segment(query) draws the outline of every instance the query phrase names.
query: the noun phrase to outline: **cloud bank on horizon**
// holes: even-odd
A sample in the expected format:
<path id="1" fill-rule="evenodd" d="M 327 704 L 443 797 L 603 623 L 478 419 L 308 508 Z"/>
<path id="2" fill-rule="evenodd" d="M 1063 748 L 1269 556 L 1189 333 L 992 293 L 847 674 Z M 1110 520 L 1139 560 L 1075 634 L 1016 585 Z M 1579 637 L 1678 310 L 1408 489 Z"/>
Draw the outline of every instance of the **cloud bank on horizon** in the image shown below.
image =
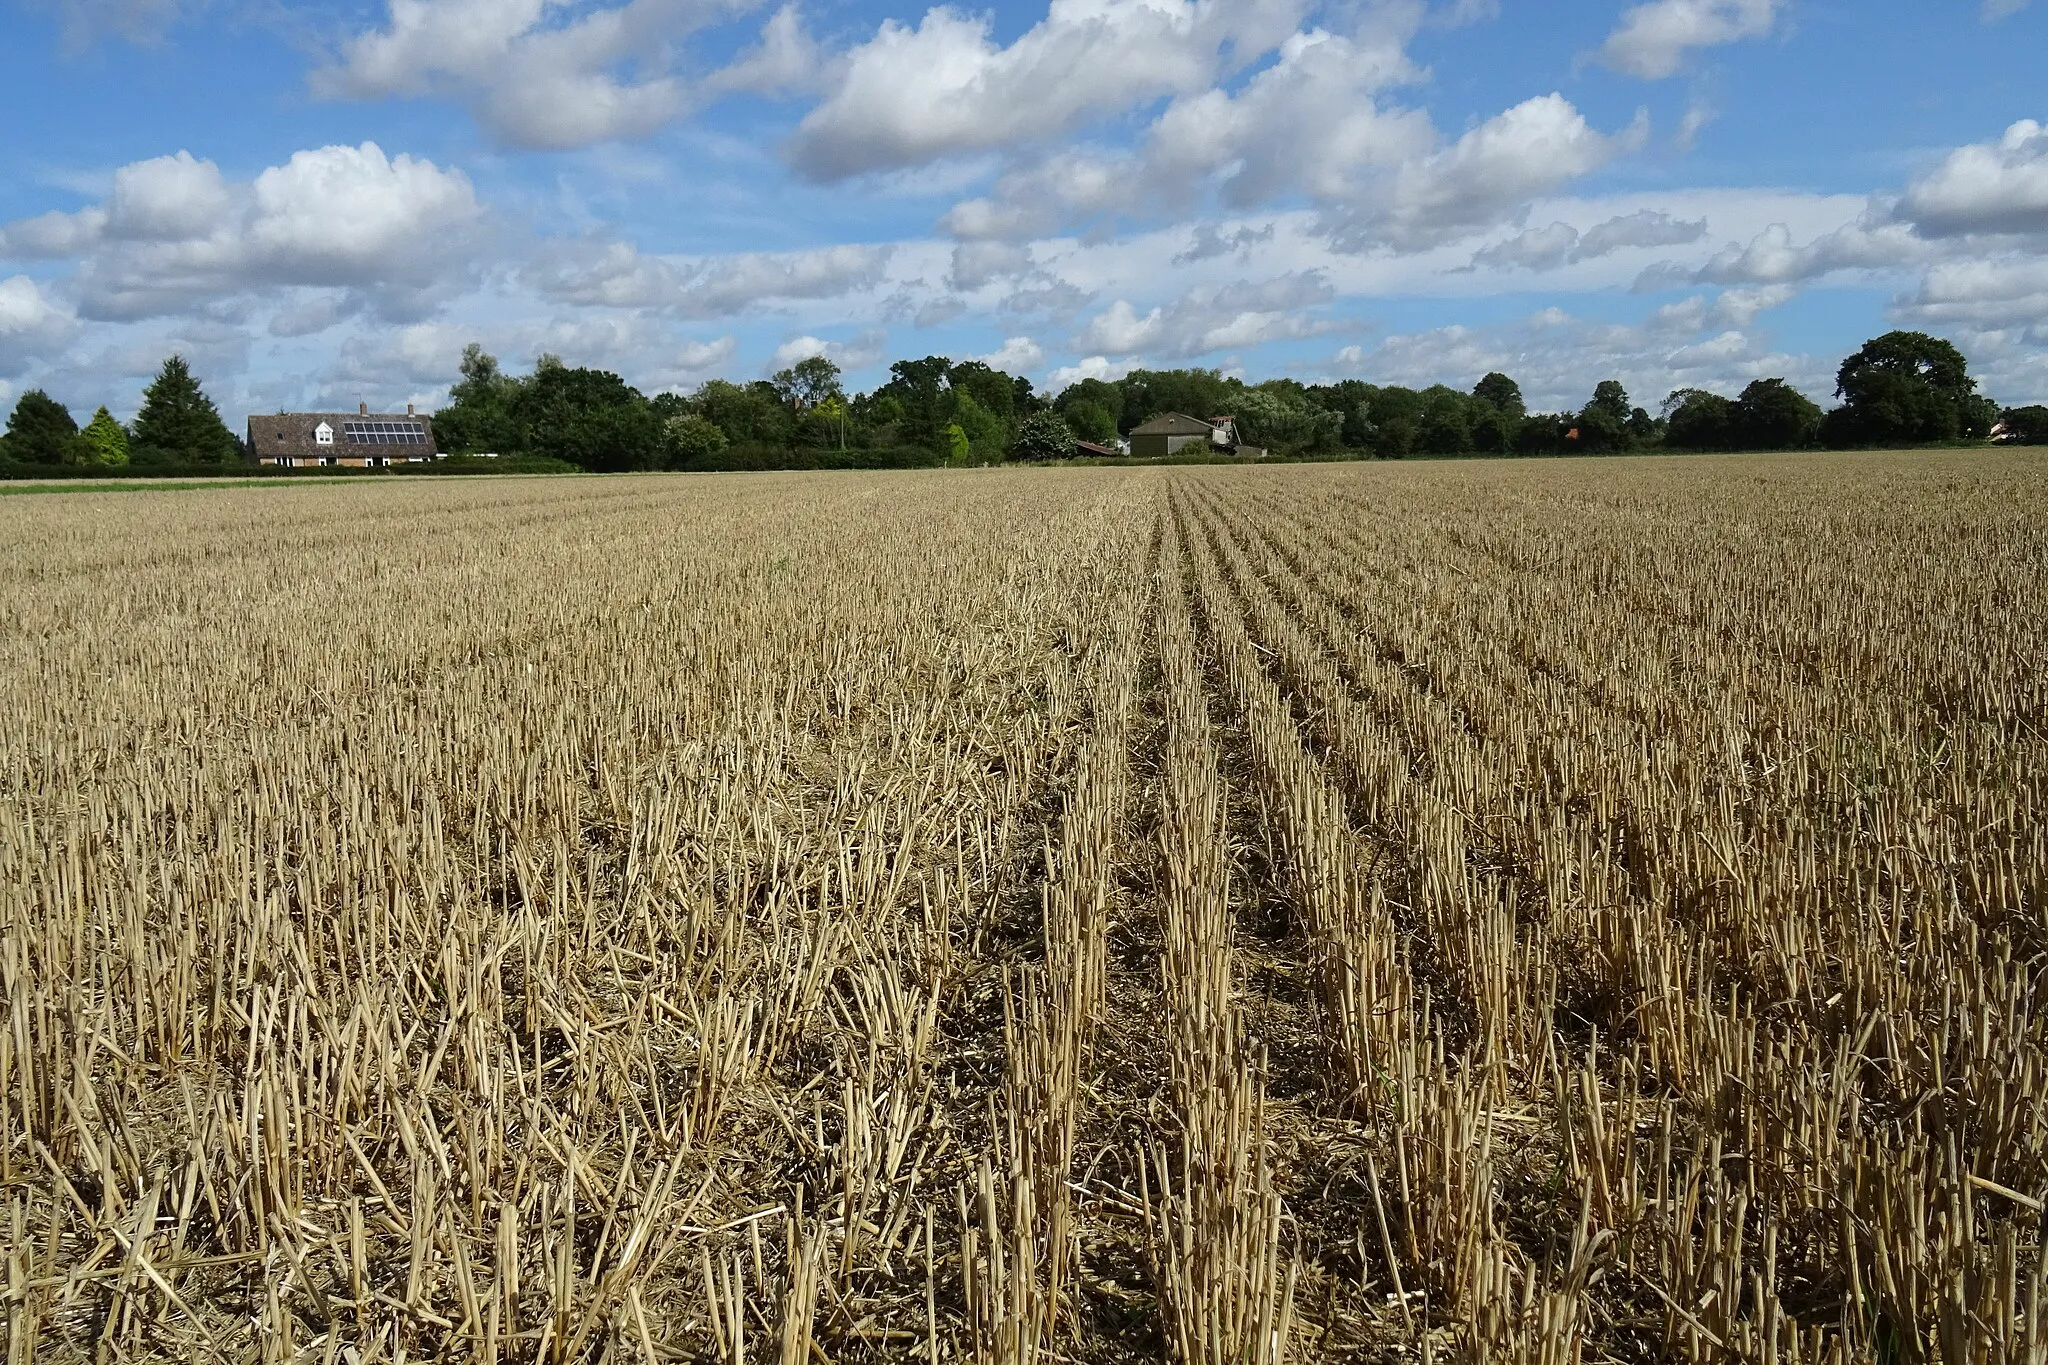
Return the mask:
<path id="1" fill-rule="evenodd" d="M 1535 403 L 1574 406 L 1610 376 L 1650 403 L 1677 386 L 1732 391 L 1778 374 L 1825 398 L 1840 357 L 1892 325 L 1933 329 L 1961 344 L 1995 398 L 2048 402 L 2048 108 L 2008 54 L 2048 42 L 2048 8 L 2007 0 L 1950 9 L 1879 0 L 1850 12 L 1791 0 L 1655 0 L 1537 7 L 1505 0 L 1053 0 L 983 9 L 735 0 L 380 0 L 381 7 L 238 8 L 176 0 L 21 0 L 0 11 L 0 112 L 17 132 L 0 157 L 0 403 L 40 386 L 77 410 L 133 411 L 142 382 L 173 349 L 190 357 L 229 416 L 283 406 L 441 401 L 470 339 L 521 367 L 544 350 L 612 370 L 648 390 L 758 375 L 806 355 L 829 355 L 866 387 L 897 357 L 976 356 L 1049 387 L 1147 366 L 1205 365 L 1244 375 L 1469 385 L 1491 368 L 1515 374 Z"/>

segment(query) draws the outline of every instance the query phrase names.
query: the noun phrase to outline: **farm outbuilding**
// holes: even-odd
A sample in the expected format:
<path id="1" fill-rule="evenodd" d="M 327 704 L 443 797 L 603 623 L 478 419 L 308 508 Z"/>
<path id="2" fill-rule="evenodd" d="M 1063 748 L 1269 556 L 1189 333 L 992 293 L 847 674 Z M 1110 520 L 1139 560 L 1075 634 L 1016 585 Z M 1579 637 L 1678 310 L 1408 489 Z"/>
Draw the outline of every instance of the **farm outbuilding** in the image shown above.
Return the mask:
<path id="1" fill-rule="evenodd" d="M 1234 416 L 1220 416 L 1205 420 L 1170 411 L 1155 417 L 1132 430 L 1130 434 L 1130 452 L 1136 458 L 1164 458 L 1182 452 L 1190 446 L 1200 444 L 1213 454 L 1241 454 L 1256 458 L 1265 452 L 1241 449 Z"/>
<path id="2" fill-rule="evenodd" d="M 1179 452 L 1194 443 L 1221 448 L 1225 443 L 1220 440 L 1218 427 L 1212 422 L 1175 412 L 1169 412 L 1157 416 L 1130 431 L 1131 453 L 1136 458 L 1164 458 Z"/>

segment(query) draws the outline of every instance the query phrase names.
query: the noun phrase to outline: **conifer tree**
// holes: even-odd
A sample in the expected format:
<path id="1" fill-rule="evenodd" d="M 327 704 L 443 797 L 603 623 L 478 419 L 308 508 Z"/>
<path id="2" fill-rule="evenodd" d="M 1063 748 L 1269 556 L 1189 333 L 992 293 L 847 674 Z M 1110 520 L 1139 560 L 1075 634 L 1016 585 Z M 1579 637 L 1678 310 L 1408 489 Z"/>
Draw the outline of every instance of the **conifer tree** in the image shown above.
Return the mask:
<path id="1" fill-rule="evenodd" d="M 6 453 L 13 460 L 25 463 L 60 464 L 73 462 L 77 457 L 78 428 L 68 409 L 39 389 L 31 389 L 22 394 L 6 425 Z"/>
<path id="2" fill-rule="evenodd" d="M 217 410 L 182 357 L 174 354 L 165 361 L 155 380 L 148 387 L 133 426 L 133 445 L 163 460 L 191 464 L 232 464 L 241 461 L 243 447 L 222 421 Z"/>
<path id="3" fill-rule="evenodd" d="M 129 438 L 126 429 L 114 419 L 106 407 L 101 406 L 81 433 L 82 440 L 92 453 L 94 463 L 106 466 L 126 466 L 129 461 Z"/>

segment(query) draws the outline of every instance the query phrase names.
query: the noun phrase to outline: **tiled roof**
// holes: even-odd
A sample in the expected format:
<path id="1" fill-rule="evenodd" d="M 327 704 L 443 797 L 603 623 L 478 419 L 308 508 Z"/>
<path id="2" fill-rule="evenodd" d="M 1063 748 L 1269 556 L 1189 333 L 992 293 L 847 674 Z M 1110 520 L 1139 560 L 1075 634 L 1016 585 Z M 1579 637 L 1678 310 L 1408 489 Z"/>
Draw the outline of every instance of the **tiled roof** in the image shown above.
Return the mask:
<path id="1" fill-rule="evenodd" d="M 290 413 L 250 415 L 246 428 L 251 449 L 259 460 L 279 456 L 360 458 L 366 455 L 402 458 L 437 453 L 431 418 L 424 414 L 354 413 Z M 333 443 L 325 446 L 315 441 L 315 429 L 324 421 L 333 432 Z M 402 439 L 416 431 L 424 441 Z"/>
<path id="2" fill-rule="evenodd" d="M 1157 416 L 1132 430 L 1131 435 L 1206 436 L 1212 431 L 1212 423 L 1178 413 L 1169 412 Z"/>

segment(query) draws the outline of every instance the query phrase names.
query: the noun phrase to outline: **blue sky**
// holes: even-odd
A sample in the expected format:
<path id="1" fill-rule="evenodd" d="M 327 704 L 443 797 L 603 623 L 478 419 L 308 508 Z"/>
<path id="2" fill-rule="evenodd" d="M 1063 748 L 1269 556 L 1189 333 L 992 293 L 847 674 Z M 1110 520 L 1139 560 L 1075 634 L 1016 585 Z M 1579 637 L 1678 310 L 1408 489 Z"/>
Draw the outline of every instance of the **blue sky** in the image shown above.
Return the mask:
<path id="1" fill-rule="evenodd" d="M 980 356 L 1048 387 L 1147 364 L 1467 387 L 1490 368 L 1516 375 L 1535 404 L 1577 406 L 1601 378 L 1619 377 L 1646 406 L 1681 385 L 1735 392 L 1752 378 L 1782 374 L 1824 400 L 1840 357 L 1892 325 L 1934 330 L 1962 346 L 1989 393 L 2005 403 L 2048 401 L 2048 108 L 2032 69 L 2048 48 L 2048 0 L 1658 0 L 1537 5 L 1516 0 L 1058 0 L 975 9 L 806 0 L 395 0 L 281 5 L 269 0 L 0 0 L 0 295 L 0 403 L 39 385 L 84 416 L 102 402 L 126 416 L 164 354 L 186 353 L 229 418 L 282 407 L 440 402 L 470 339 L 523 369 L 542 351 L 615 370 L 648 391 L 758 376 L 807 353 L 831 354 L 865 388 L 902 356 Z"/>

